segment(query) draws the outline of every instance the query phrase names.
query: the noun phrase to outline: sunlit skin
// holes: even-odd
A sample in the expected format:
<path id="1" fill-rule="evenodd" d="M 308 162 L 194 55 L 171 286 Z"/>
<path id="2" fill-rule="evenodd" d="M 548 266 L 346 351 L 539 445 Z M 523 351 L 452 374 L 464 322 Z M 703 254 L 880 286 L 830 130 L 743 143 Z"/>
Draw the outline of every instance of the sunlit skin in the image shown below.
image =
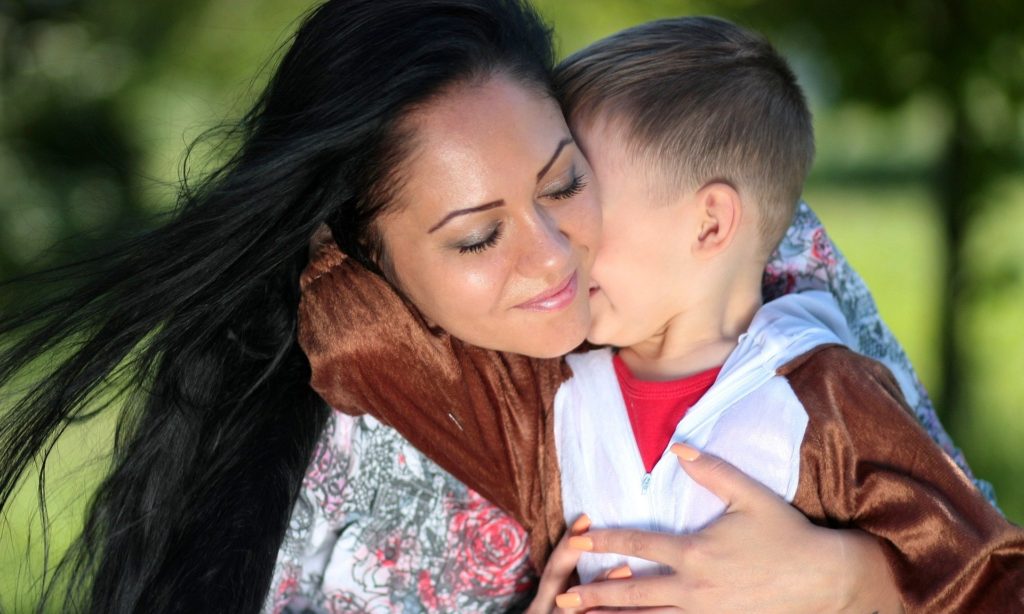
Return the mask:
<path id="1" fill-rule="evenodd" d="M 601 229 L 600 211 L 588 163 L 574 142 L 557 104 L 549 97 L 499 74 L 483 82 L 459 86 L 415 113 L 408 121 L 414 135 L 414 149 L 403 169 L 404 179 L 395 208 L 378 221 L 398 286 L 431 323 L 468 343 L 486 348 L 546 358 L 563 355 L 583 341 L 589 329 L 589 275 Z"/>
<path id="2" fill-rule="evenodd" d="M 761 241 L 756 224 L 756 211 L 743 205 L 742 197 L 730 186 L 718 182 L 673 192 L 662 175 L 651 168 L 649 162 L 632 156 L 620 124 L 603 117 L 574 129 L 601 186 L 603 236 L 592 270 L 591 305 L 592 322 L 588 341 L 623 348 L 620 354 L 636 375 L 649 379 L 671 379 L 721 365 L 760 305 Z"/>

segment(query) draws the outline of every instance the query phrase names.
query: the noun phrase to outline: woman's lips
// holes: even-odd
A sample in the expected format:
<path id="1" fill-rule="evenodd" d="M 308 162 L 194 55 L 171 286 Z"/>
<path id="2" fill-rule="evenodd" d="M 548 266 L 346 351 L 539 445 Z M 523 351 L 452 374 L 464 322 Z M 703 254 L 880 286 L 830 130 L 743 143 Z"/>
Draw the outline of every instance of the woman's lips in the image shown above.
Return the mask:
<path id="1" fill-rule="evenodd" d="M 578 274 L 574 271 L 566 280 L 555 287 L 533 298 L 526 302 L 517 305 L 517 308 L 525 309 L 535 311 L 554 311 L 562 309 L 571 304 L 577 295 Z"/>

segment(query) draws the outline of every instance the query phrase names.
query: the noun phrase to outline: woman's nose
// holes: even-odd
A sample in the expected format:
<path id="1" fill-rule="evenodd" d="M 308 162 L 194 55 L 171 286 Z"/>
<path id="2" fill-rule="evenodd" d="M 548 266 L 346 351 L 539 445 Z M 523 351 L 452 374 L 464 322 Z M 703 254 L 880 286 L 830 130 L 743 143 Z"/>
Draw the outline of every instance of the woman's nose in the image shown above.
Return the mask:
<path id="1" fill-rule="evenodd" d="M 567 263 L 571 259 L 572 249 L 568 237 L 561 230 L 556 220 L 541 206 L 535 207 L 536 214 L 531 216 L 525 224 L 525 231 L 518 264 L 519 273 L 527 277 L 541 277 L 551 274 L 560 275 L 566 273 Z"/>

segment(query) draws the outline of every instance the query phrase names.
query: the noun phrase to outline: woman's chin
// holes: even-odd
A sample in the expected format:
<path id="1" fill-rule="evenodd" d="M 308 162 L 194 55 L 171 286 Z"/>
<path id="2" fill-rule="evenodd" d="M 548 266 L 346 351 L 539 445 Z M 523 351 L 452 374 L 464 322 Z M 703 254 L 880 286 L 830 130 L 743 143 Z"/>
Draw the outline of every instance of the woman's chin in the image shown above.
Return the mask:
<path id="1" fill-rule="evenodd" d="M 541 343 L 532 343 L 527 347 L 520 348 L 517 353 L 523 354 L 534 358 L 545 359 L 559 358 L 571 352 L 581 345 L 585 340 L 587 329 L 583 328 L 576 334 L 567 334 L 563 331 L 556 337 L 549 337 L 543 340 L 536 337 L 533 339 Z"/>
<path id="2" fill-rule="evenodd" d="M 561 357 L 573 351 L 585 341 L 589 326 L 589 321 L 584 320 L 540 329 L 524 337 L 525 344 L 516 352 L 536 358 L 548 359 Z"/>

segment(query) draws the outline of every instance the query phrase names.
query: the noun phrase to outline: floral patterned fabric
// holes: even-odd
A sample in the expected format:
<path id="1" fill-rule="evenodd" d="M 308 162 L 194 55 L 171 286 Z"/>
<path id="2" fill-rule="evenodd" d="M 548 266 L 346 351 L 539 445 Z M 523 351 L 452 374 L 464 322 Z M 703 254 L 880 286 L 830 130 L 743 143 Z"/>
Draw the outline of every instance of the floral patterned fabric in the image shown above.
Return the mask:
<path id="1" fill-rule="evenodd" d="M 500 612 L 527 605 L 537 576 L 528 563 L 525 532 L 516 522 L 426 458 L 394 431 L 368 416 L 355 418 L 335 412 L 317 447 L 278 558 L 265 612 L 293 614 L 337 614 L 345 612 Z M 903 351 L 881 319 L 868 289 L 828 238 L 818 218 L 802 203 L 793 223 L 768 266 L 764 278 L 765 300 L 805 289 L 830 290 L 836 297 L 858 342 L 857 350 L 884 363 L 895 375 L 919 420 L 939 445 L 970 475 L 962 453 L 953 446 Z M 975 481 L 989 500 L 993 500 L 991 488 L 986 482 Z"/>
<path id="2" fill-rule="evenodd" d="M 506 611 L 530 596 L 535 577 L 528 563 L 526 534 L 518 523 L 422 455 L 396 432 L 368 416 L 354 418 L 335 411 L 316 450 L 279 557 L 267 610 L 286 613 L 397 612 L 475 612 Z"/>

